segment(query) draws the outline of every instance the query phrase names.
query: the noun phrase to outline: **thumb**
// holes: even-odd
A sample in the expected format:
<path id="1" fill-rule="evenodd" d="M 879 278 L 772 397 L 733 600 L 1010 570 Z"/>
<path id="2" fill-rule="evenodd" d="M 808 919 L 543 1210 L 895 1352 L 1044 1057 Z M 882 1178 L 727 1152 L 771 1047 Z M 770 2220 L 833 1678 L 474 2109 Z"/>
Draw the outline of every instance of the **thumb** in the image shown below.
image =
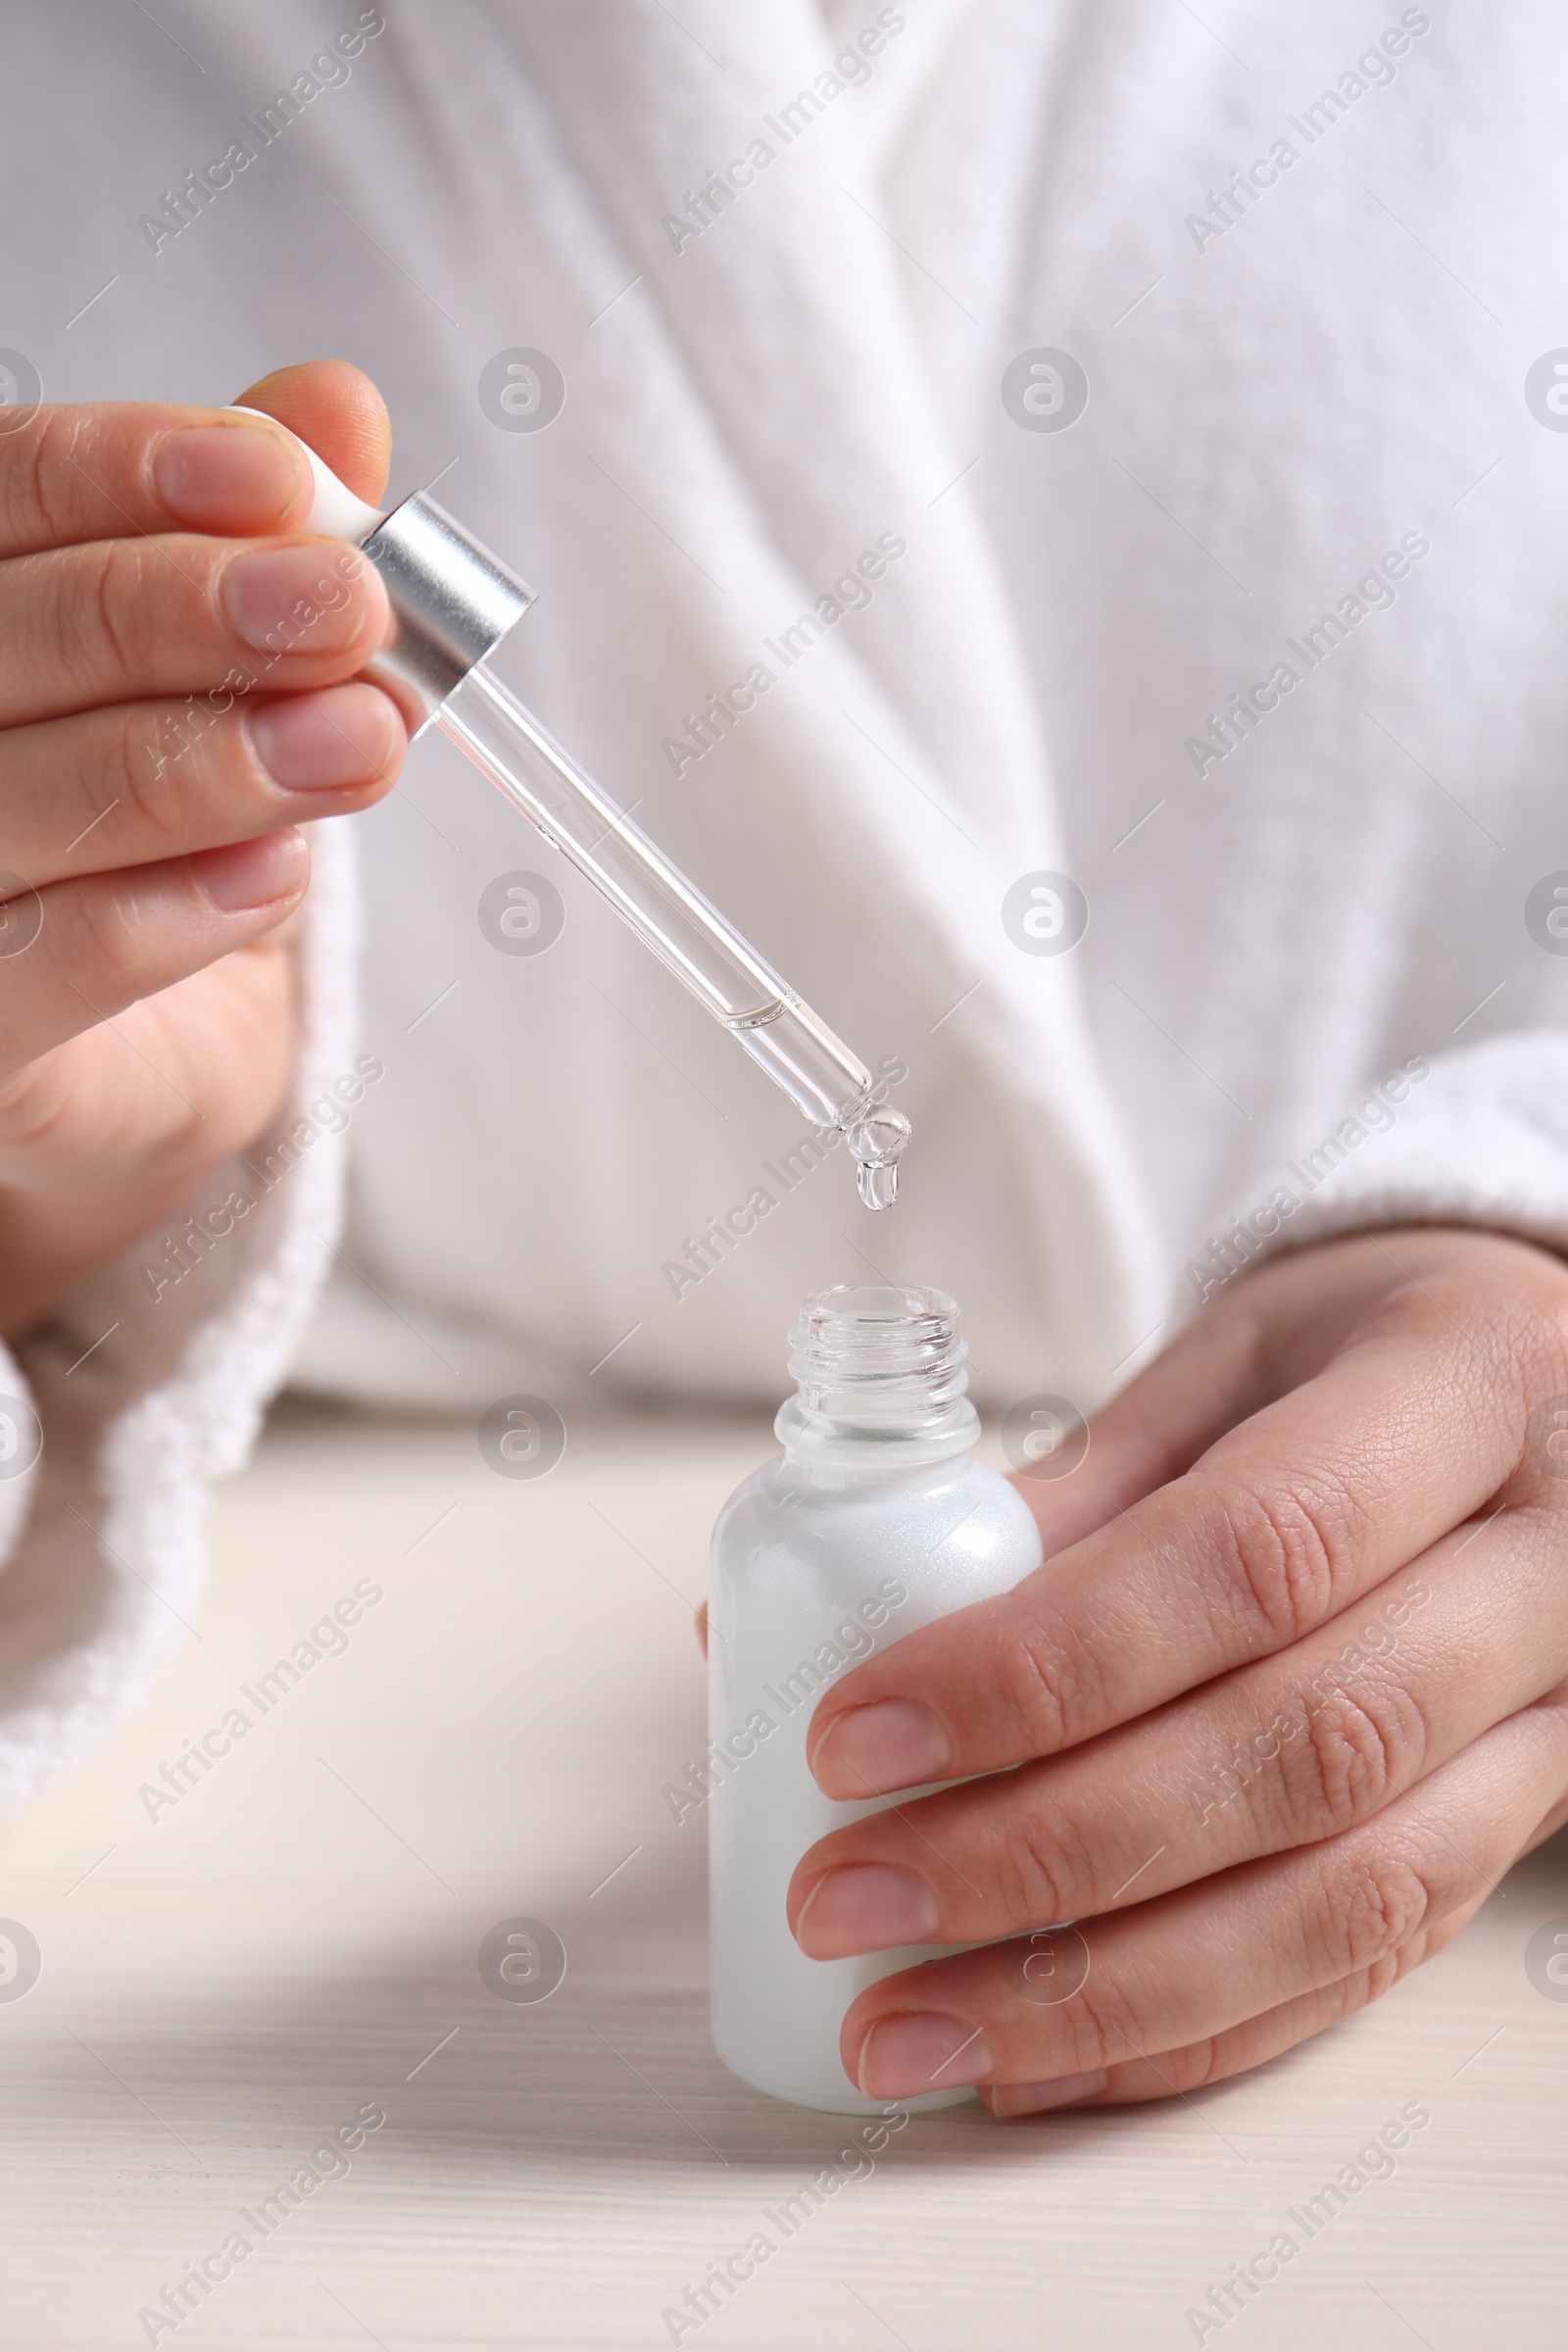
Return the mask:
<path id="1" fill-rule="evenodd" d="M 272 416 L 312 448 L 356 495 L 373 504 L 380 500 L 389 467 L 392 438 L 386 407 L 372 381 L 350 363 L 339 360 L 321 360 L 285 367 L 266 375 L 236 396 L 237 402 Z"/>

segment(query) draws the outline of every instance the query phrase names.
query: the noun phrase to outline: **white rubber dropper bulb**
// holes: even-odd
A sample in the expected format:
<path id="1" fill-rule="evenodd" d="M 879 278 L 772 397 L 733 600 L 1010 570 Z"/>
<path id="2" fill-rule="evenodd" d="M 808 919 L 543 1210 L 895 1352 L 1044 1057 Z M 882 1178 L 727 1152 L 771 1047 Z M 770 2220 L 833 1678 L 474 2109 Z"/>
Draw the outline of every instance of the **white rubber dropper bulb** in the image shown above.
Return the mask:
<path id="1" fill-rule="evenodd" d="M 357 497 L 305 442 L 270 416 L 266 420 L 288 435 L 309 465 L 314 484 L 313 503 L 302 527 L 361 544 L 382 521 L 384 514 Z M 266 416 L 263 412 L 238 404 L 230 404 L 228 413 L 249 416 Z"/>

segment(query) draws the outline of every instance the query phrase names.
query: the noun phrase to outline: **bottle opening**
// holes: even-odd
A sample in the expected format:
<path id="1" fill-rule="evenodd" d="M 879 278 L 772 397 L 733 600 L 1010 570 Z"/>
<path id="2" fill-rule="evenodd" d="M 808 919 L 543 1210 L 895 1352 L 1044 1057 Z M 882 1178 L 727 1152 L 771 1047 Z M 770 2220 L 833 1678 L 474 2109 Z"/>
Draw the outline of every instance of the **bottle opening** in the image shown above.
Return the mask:
<path id="1" fill-rule="evenodd" d="M 926 1460 L 968 1448 L 978 1435 L 978 1419 L 967 1397 L 966 1347 L 959 1333 L 957 1307 L 948 1295 L 926 1286 L 839 1285 L 805 1299 L 790 1334 L 789 1368 L 799 1387 L 778 1417 L 776 1431 L 787 1446 L 820 1453 L 895 1446 Z"/>

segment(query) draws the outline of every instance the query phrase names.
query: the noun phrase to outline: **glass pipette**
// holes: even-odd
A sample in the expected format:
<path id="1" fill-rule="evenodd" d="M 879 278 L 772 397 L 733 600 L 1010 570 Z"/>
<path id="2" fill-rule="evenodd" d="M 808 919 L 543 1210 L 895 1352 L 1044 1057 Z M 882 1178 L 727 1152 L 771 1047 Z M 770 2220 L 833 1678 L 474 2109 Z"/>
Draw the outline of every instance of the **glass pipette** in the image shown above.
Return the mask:
<path id="1" fill-rule="evenodd" d="M 843 1133 L 857 1161 L 859 1197 L 870 1209 L 886 1208 L 896 1200 L 898 1163 L 911 1132 L 906 1115 L 874 1100 L 872 1073 L 759 955 L 488 669 L 485 659 L 534 600 L 534 593 L 422 491 L 384 514 L 355 497 L 302 441 L 317 486 L 308 527 L 353 541 L 383 577 L 393 612 L 394 635 L 367 672 L 397 701 L 413 737 L 433 721 L 608 901 L 634 931 L 814 1125 Z"/>

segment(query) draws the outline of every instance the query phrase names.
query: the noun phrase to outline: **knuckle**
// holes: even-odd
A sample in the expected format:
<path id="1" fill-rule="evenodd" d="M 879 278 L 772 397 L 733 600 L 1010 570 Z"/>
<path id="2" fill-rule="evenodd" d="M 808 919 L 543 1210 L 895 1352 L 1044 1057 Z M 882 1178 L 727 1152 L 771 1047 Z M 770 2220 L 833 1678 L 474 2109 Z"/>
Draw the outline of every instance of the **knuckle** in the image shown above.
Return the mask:
<path id="1" fill-rule="evenodd" d="M 1353 1696 L 1337 1688 L 1306 1708 L 1301 1737 L 1280 1750 L 1286 1766 L 1279 1780 L 1281 1809 L 1291 1832 L 1299 1841 L 1325 1837 L 1352 1827 L 1372 1815 L 1418 1773 L 1426 1745 L 1425 1726 L 1415 1705 L 1392 1690 Z"/>
<path id="2" fill-rule="evenodd" d="M 1429 1918 L 1404 1941 L 1364 1972 L 1367 2003 L 1377 1999 L 1428 1960 L 1436 1956 L 1465 1924 L 1465 1914 L 1440 1920 Z"/>
<path id="3" fill-rule="evenodd" d="M 56 662 L 68 680 L 86 689 L 97 689 L 106 677 L 125 679 L 134 676 L 147 626 L 145 565 L 140 547 L 133 543 L 110 542 L 77 550 L 65 569 L 56 575 L 49 617 Z"/>
<path id="4" fill-rule="evenodd" d="M 1166 2078 L 1170 2095 L 1186 2095 L 1224 2078 L 1229 2071 L 1222 2039 L 1216 2035 L 1160 2055 L 1158 2071 Z"/>
<path id="5" fill-rule="evenodd" d="M 50 434 L 50 420 L 46 414 L 39 419 L 33 436 L 11 436 L 0 458 L 0 528 L 9 547 L 31 545 L 37 535 L 41 510 L 39 479 L 41 452 Z"/>
<path id="6" fill-rule="evenodd" d="M 1150 2027 L 1139 2015 L 1133 1992 L 1108 1975 L 1098 1974 L 1092 1963 L 1087 1978 L 1072 1998 L 1052 2011 L 1069 2039 L 1071 2064 L 1063 2064 L 1062 2072 L 1076 2072 L 1145 2056 L 1150 2044 Z"/>
<path id="7" fill-rule="evenodd" d="M 1081 1907 L 1084 1889 L 1092 1883 L 1092 1870 L 1088 1855 L 1073 1851 L 1059 1822 L 1048 1825 L 1033 1811 L 1007 1823 L 988 1863 L 987 1881 L 1007 1921 L 1021 1925 L 1050 1925 L 1068 1919 Z"/>
<path id="8" fill-rule="evenodd" d="M 1094 1712 L 1096 1677 L 1086 1649 L 1071 1652 L 1038 1624 L 1026 1624 L 1008 1642 L 998 1662 L 1001 1701 L 1017 1718 L 1032 1754 L 1050 1754 L 1070 1743 L 1073 1724 L 1090 1720 Z"/>
<path id="9" fill-rule="evenodd" d="M 106 772 L 98 780 L 119 795 L 137 837 L 138 854 L 150 849 L 170 857 L 183 852 L 188 821 L 186 771 L 180 763 L 186 744 L 178 731 L 182 722 L 177 710 L 142 704 L 105 714 L 104 760 Z"/>
<path id="10" fill-rule="evenodd" d="M 91 971 L 94 997 L 108 997 L 118 1007 L 142 993 L 141 982 L 144 956 L 132 895 L 112 873 L 74 895 L 73 916 L 76 937 L 69 943 L 69 959 L 72 967 Z"/>
<path id="11" fill-rule="evenodd" d="M 1415 1861 L 1398 1852 L 1335 1857 L 1325 1870 L 1317 1902 L 1305 1929 L 1308 1950 L 1315 1963 L 1325 1967 L 1333 1978 L 1374 1969 L 1420 1932 L 1433 1906 L 1432 1888 Z"/>
<path id="12" fill-rule="evenodd" d="M 118 803 L 132 826 L 161 835 L 167 824 L 166 805 L 172 796 L 158 781 L 153 715 L 143 707 L 127 704 L 99 712 L 84 739 L 79 780 L 86 811 L 82 823 Z"/>
<path id="13" fill-rule="evenodd" d="M 1426 1956 L 1429 1945 L 1429 1931 L 1421 1930 L 1394 1950 L 1383 1955 L 1348 1981 L 1342 2014 L 1348 2014 L 1379 1999 L 1390 1990 Z"/>
<path id="14" fill-rule="evenodd" d="M 8 545 L 29 547 L 60 545 L 69 537 L 69 489 L 74 449 L 79 439 L 79 419 L 74 410 L 47 407 L 39 413 L 34 431 L 19 436 L 6 451 L 6 463 L 0 468 L 0 523 Z"/>
<path id="15" fill-rule="evenodd" d="M 1298 1639 L 1332 1616 L 1366 1534 L 1365 1513 L 1344 1480 L 1322 1467 L 1289 1481 L 1229 1482 L 1215 1496 L 1217 1523 L 1214 1534 L 1221 1574 L 1226 1575 L 1250 1631 L 1274 1648 Z"/>

